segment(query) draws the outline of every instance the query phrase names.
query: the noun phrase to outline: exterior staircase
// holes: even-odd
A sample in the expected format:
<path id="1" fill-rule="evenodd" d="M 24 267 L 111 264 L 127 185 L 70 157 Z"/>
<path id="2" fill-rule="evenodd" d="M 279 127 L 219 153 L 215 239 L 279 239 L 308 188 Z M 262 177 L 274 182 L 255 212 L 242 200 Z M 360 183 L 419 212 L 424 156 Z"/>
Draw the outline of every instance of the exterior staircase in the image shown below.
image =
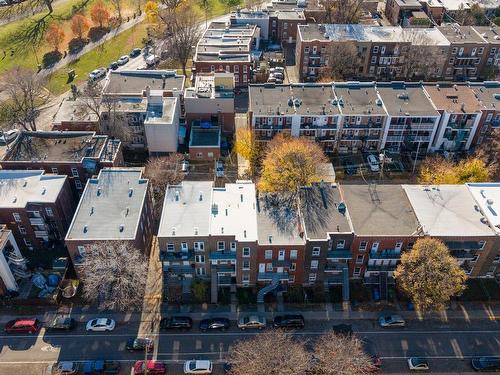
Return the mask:
<path id="1" fill-rule="evenodd" d="M 262 304 L 260 303 L 264 303 L 264 298 L 266 294 L 274 290 L 279 286 L 280 282 L 280 278 L 278 274 L 277 275 L 273 277 L 270 284 L 267 285 L 258 291 L 257 298 L 257 303 Z"/>

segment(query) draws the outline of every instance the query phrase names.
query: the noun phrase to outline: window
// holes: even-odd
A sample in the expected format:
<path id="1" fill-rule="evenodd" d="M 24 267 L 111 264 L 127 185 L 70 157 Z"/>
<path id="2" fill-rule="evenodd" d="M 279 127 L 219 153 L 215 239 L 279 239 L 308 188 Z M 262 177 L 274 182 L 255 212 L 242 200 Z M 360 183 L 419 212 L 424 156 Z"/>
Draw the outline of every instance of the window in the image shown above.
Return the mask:
<path id="1" fill-rule="evenodd" d="M 476 54 L 477 49 L 475 48 L 473 48 L 471 52 L 471 55 L 473 56 L 477 55 Z"/>
<path id="2" fill-rule="evenodd" d="M 272 259 L 273 251 L 274 250 L 265 250 L 265 259 Z"/>
<path id="3" fill-rule="evenodd" d="M 167 252 L 173 252 L 175 251 L 175 247 L 173 243 L 168 243 L 167 246 Z"/>
<path id="4" fill-rule="evenodd" d="M 239 83 L 239 75 L 235 75 L 234 77 L 235 79 L 235 83 Z"/>
<path id="5" fill-rule="evenodd" d="M 292 271 L 296 271 L 296 263 L 291 263 L 289 270 L 289 271 L 294 272 Z"/>
<path id="6" fill-rule="evenodd" d="M 345 245 L 345 240 L 338 240 L 337 243 L 337 249 L 344 249 Z"/>
<path id="7" fill-rule="evenodd" d="M 359 276 L 361 272 L 361 268 L 359 267 L 355 267 L 353 273 L 354 276 Z"/>
<path id="8" fill-rule="evenodd" d="M 318 269 L 319 261 L 317 260 L 312 260 L 311 263 L 311 269 Z"/>
<path id="9" fill-rule="evenodd" d="M 395 246 L 395 250 L 400 251 L 402 249 L 403 243 L 401 242 L 397 242 Z"/>
<path id="10" fill-rule="evenodd" d="M 209 158 L 213 158 L 214 157 L 214 153 L 212 152 L 207 152 L 207 157 Z"/>
<path id="11" fill-rule="evenodd" d="M 452 54 L 456 54 L 458 49 L 459 48 L 455 47 L 452 49 Z"/>
<path id="12" fill-rule="evenodd" d="M 317 46 L 313 46 L 312 53 L 315 54 L 317 53 Z"/>
<path id="13" fill-rule="evenodd" d="M 475 254 L 471 260 L 471 262 L 477 262 L 477 261 L 479 258 L 479 254 L 476 254 L 476 256 Z"/>
<path id="14" fill-rule="evenodd" d="M 24 239 L 24 242 L 26 246 L 31 247 L 32 245 L 31 241 L 30 241 L 26 239 Z"/>
<path id="15" fill-rule="evenodd" d="M 203 255 L 195 255 L 195 263 L 205 263 L 205 256 Z"/>
<path id="16" fill-rule="evenodd" d="M 79 179 L 75 179 L 74 181 L 75 183 L 76 189 L 80 190 L 82 189 L 82 185 L 80 180 Z"/>
<path id="17" fill-rule="evenodd" d="M 317 274 L 316 273 L 312 273 L 310 274 L 309 275 L 309 282 L 315 282 L 317 277 Z"/>
<path id="18" fill-rule="evenodd" d="M 320 256 L 320 247 L 313 247 L 312 252 L 312 256 Z"/>
<path id="19" fill-rule="evenodd" d="M 181 245 L 181 251 L 188 251 L 188 246 L 186 242 L 182 242 Z"/>
<path id="20" fill-rule="evenodd" d="M 493 260 L 493 263 L 500 263 L 500 254 L 497 254 Z"/>
<path id="21" fill-rule="evenodd" d="M 243 72 L 244 74 L 248 72 L 248 66 L 247 65 L 243 65 Z"/>
<path id="22" fill-rule="evenodd" d="M 249 283 L 250 277 L 249 279 L 249 274 L 243 274 L 243 278 L 242 279 L 243 283 Z"/>
<path id="23" fill-rule="evenodd" d="M 83 246 L 77 246 L 77 248 L 78 252 L 81 257 L 84 257 L 86 252 L 85 249 L 85 247 Z"/>
<path id="24" fill-rule="evenodd" d="M 22 225 L 18 225 L 19 232 L 24 235 L 26 234 L 26 230 L 24 226 Z"/>
<path id="25" fill-rule="evenodd" d="M 21 222 L 21 218 L 19 213 L 15 212 L 12 214 L 15 221 L 17 222 Z"/>
<path id="26" fill-rule="evenodd" d="M 356 264 L 363 264 L 364 256 L 362 255 L 358 255 L 356 259 Z"/>
<path id="27" fill-rule="evenodd" d="M 244 260 L 243 263 L 242 269 L 245 270 L 250 270 L 250 261 L 248 260 Z"/>
<path id="28" fill-rule="evenodd" d="M 361 241 L 359 247 L 359 251 L 365 251 L 367 247 L 367 242 L 365 241 Z"/>
<path id="29" fill-rule="evenodd" d="M 272 263 L 267 263 L 266 266 L 266 271 L 271 272 L 273 270 L 273 266 Z"/>
<path id="30" fill-rule="evenodd" d="M 377 56 L 372 56 L 371 60 L 371 64 L 376 64 L 377 60 Z"/>
<path id="31" fill-rule="evenodd" d="M 288 25 L 288 23 L 286 22 L 284 22 L 283 27 L 285 29 L 287 29 Z"/>
<path id="32" fill-rule="evenodd" d="M 290 283 L 294 283 L 295 281 L 295 275 L 290 275 L 288 281 Z"/>
<path id="33" fill-rule="evenodd" d="M 230 66 L 228 65 L 226 65 L 226 70 L 225 68 L 226 72 L 230 72 Z"/>
<path id="34" fill-rule="evenodd" d="M 243 74 L 243 79 L 242 77 L 243 83 L 247 82 L 247 74 Z"/>
<path id="35" fill-rule="evenodd" d="M 462 46 L 459 50 L 458 55 L 461 56 L 463 55 L 464 49 Z"/>
<path id="36" fill-rule="evenodd" d="M 297 259 L 298 251 L 296 250 L 291 250 L 290 253 L 290 259 Z"/>
<path id="37" fill-rule="evenodd" d="M 79 174 L 77 168 L 71 168 L 72 176 L 75 177 L 79 177 Z"/>
<path id="38" fill-rule="evenodd" d="M 374 46 L 373 49 L 373 53 L 376 53 L 374 54 L 378 53 L 379 47 L 378 46 Z"/>
<path id="39" fill-rule="evenodd" d="M 53 174 L 58 174 L 58 169 L 54 167 L 52 168 L 51 169 Z"/>
<path id="40" fill-rule="evenodd" d="M 235 243 L 234 241 L 230 243 L 230 247 L 231 251 L 236 251 L 236 241 Z"/>
<path id="41" fill-rule="evenodd" d="M 250 257 L 250 248 L 248 247 L 244 247 L 243 250 L 243 257 Z"/>
<path id="42" fill-rule="evenodd" d="M 218 251 L 224 250 L 225 248 L 225 242 L 223 241 L 218 241 L 217 246 Z"/>
<path id="43" fill-rule="evenodd" d="M 203 251 L 204 249 L 204 242 L 194 242 L 194 250 L 197 251 Z"/>
<path id="44" fill-rule="evenodd" d="M 454 62 L 454 58 L 450 58 L 449 60 L 449 64 L 453 64 Z"/>
<path id="45" fill-rule="evenodd" d="M 45 208 L 45 209 L 47 216 L 51 217 L 55 216 L 53 214 L 53 212 L 52 208 L 48 207 Z"/>
<path id="46" fill-rule="evenodd" d="M 385 54 L 386 49 L 385 46 L 382 46 L 380 50 L 381 54 Z"/>
<path id="47" fill-rule="evenodd" d="M 480 47 L 478 51 L 478 55 L 482 55 L 484 51 L 484 47 Z"/>
<path id="48" fill-rule="evenodd" d="M 309 48 L 307 45 L 304 49 L 304 53 L 309 53 Z"/>
<path id="49" fill-rule="evenodd" d="M 212 64 L 210 68 L 211 72 L 215 72 L 215 66 L 213 65 Z"/>
<path id="50" fill-rule="evenodd" d="M 481 250 L 484 249 L 485 243 L 485 241 L 478 241 L 479 250 L 480 248 Z"/>
<path id="51" fill-rule="evenodd" d="M 199 276 L 204 276 L 206 273 L 206 271 L 204 267 L 200 267 L 196 268 L 196 274 Z"/>
<path id="52" fill-rule="evenodd" d="M 239 65 L 235 65 L 234 68 L 234 73 L 239 73 Z"/>
<path id="53" fill-rule="evenodd" d="M 372 245 L 371 250 L 373 251 L 377 251 L 379 246 L 379 242 L 373 242 Z"/>
<path id="54" fill-rule="evenodd" d="M 278 255 L 278 259 L 279 261 L 283 261 L 285 257 L 285 250 L 279 250 Z"/>

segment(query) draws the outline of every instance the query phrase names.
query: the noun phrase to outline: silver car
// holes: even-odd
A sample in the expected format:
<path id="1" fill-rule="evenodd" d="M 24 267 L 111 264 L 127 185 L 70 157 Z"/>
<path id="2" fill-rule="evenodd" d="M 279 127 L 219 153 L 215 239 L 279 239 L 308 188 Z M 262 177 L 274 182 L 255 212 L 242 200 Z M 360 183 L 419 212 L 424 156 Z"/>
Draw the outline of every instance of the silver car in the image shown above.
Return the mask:
<path id="1" fill-rule="evenodd" d="M 266 327 L 266 318 L 262 316 L 255 315 L 252 315 L 248 316 L 244 316 L 240 318 L 238 322 L 238 326 L 241 330 L 250 329 L 262 329 Z"/>
<path id="2" fill-rule="evenodd" d="M 385 315 L 380 317 L 379 318 L 379 325 L 384 328 L 389 327 L 404 327 L 405 325 L 405 320 L 399 315 Z"/>

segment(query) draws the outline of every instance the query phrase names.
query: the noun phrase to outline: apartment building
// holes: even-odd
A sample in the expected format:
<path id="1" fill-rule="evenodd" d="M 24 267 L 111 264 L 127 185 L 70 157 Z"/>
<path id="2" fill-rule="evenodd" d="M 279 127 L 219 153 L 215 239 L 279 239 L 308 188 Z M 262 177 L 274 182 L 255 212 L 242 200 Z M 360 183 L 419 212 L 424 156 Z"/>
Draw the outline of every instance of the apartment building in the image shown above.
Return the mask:
<path id="1" fill-rule="evenodd" d="M 122 70 L 111 72 L 103 88 L 101 108 L 101 116 L 103 123 L 103 129 L 112 128 L 115 121 L 123 121 L 128 124 L 131 135 L 126 143 L 128 148 L 137 149 L 147 149 L 151 155 L 159 155 L 171 152 L 176 152 L 179 141 L 179 131 L 182 114 L 181 102 L 184 90 L 185 76 L 177 75 L 175 71 L 163 70 L 139 70 L 133 71 Z"/>
<path id="2" fill-rule="evenodd" d="M 416 209 L 410 202 L 406 196 L 405 191 L 400 185 L 387 185 L 363 184 L 361 185 L 342 185 L 340 188 L 352 222 L 354 237 L 351 247 L 352 255 L 352 276 L 356 278 L 363 278 L 365 283 L 379 285 L 382 298 L 386 298 L 387 284 L 394 283 L 393 273 L 400 260 L 401 252 L 411 248 L 421 233 L 420 223 L 415 213 Z"/>
<path id="3" fill-rule="evenodd" d="M 79 203 L 66 236 L 65 241 L 70 256 L 74 265 L 78 267 L 84 257 L 89 246 L 105 241 L 113 241 L 128 242 L 135 248 L 149 254 L 153 233 L 153 212 L 148 180 L 142 177 L 143 170 L 139 168 L 106 168 L 101 170 L 96 178 L 89 179 Z"/>
<path id="4" fill-rule="evenodd" d="M 423 76 L 429 78 L 435 78 L 441 76 L 450 43 L 440 31 L 435 28 L 411 28 L 372 26 L 357 24 L 340 25 L 336 24 L 308 24 L 298 26 L 298 33 L 296 51 L 297 67 L 300 79 L 306 81 L 314 81 L 324 74 L 328 75 L 327 68 L 331 64 L 335 64 L 335 53 L 347 53 L 341 47 L 347 44 L 352 46 L 358 55 L 352 57 L 355 72 L 351 78 L 385 80 L 403 79 L 410 75 Z M 433 56 L 432 60 L 427 59 L 427 56 Z"/>
<path id="5" fill-rule="evenodd" d="M 72 132 L 46 131 L 28 132 L 23 130 L 0 161 L 1 169 L 12 170 L 43 170 L 47 173 L 67 175 L 75 196 L 80 196 L 88 178 L 98 173 L 101 168 L 119 166 L 123 165 L 123 159 L 120 139 L 111 139 L 104 135 L 97 135 L 93 132 Z"/>
<path id="6" fill-rule="evenodd" d="M 61 104 L 52 122 L 52 130 L 59 131 L 92 131 L 99 132 L 99 116 L 89 108 L 86 102 L 79 98 L 72 100 L 70 98 L 66 98 Z"/>
<path id="7" fill-rule="evenodd" d="M 421 84 L 393 82 L 391 83 L 377 83 L 376 89 L 386 111 L 388 115 L 384 128 L 384 134 L 382 140 L 381 148 L 387 150 L 398 152 L 411 152 L 414 157 L 425 155 L 431 148 L 440 119 L 440 114 L 434 107 L 429 99 L 424 92 Z"/>
<path id="8" fill-rule="evenodd" d="M 214 126 L 209 122 L 204 122 L 194 121 L 190 129 L 189 154 L 191 160 L 216 160 L 220 158 L 221 152 L 221 132 L 220 127 Z"/>
<path id="9" fill-rule="evenodd" d="M 225 72 L 234 74 L 235 86 L 247 86 L 251 81 L 251 71 L 253 59 L 252 52 L 258 50 L 260 41 L 260 28 L 256 25 L 244 24 L 246 25 L 233 25 L 222 22 L 212 22 L 205 31 L 203 35 L 198 42 L 193 59 L 194 71 L 198 73 Z"/>
<path id="10" fill-rule="evenodd" d="M 55 242 L 63 239 L 69 227 L 76 205 L 70 186 L 68 177 L 64 175 L 45 174 L 43 170 L 1 170 L 0 175 L 0 223 L 5 224 L 12 234 L 17 244 L 24 249 L 33 250 L 48 248 Z"/>
<path id="11" fill-rule="evenodd" d="M 500 72 L 500 26 L 473 26 L 473 28 L 476 32 L 480 34 L 483 39 L 488 43 L 487 51 L 485 52 L 486 56 L 486 62 L 481 71 L 480 74 L 483 78 L 498 79 Z"/>
<path id="12" fill-rule="evenodd" d="M 470 83 L 469 86 L 480 104 L 482 114 L 480 122 L 471 146 L 475 146 L 482 143 L 489 135 L 492 129 L 500 127 L 500 82 L 484 82 L 480 83 Z"/>
<path id="13" fill-rule="evenodd" d="M 481 106 L 473 91 L 467 85 L 451 84 L 446 84 L 424 85 L 424 89 L 427 95 L 434 107 L 441 115 L 438 128 L 430 151 L 462 152 L 470 149 L 482 117 Z"/>
<path id="14" fill-rule="evenodd" d="M 163 261 L 165 277 L 170 284 L 176 281 L 171 276 L 180 276 L 184 279 L 190 279 L 195 276 L 211 280 L 212 290 L 212 300 L 216 300 L 218 287 L 234 285 L 244 286 L 255 285 L 257 281 L 257 242 L 256 193 L 254 184 L 249 181 L 238 181 L 217 189 L 210 181 L 183 181 L 180 185 L 167 187 L 158 236 L 161 260 Z"/>
<path id="15" fill-rule="evenodd" d="M 471 277 L 485 276 L 490 270 L 492 258 L 498 251 L 497 235 L 490 226 L 486 215 L 488 203 L 480 195 L 486 196 L 488 189 L 478 186 L 472 187 L 476 200 L 467 185 L 440 185 L 436 186 L 418 185 L 402 185 L 409 200 L 422 229 L 422 235 L 440 239 L 445 243 L 466 273 Z M 490 189 L 489 193 L 494 194 Z"/>
<path id="16" fill-rule="evenodd" d="M 414 0 L 388 0 L 385 5 L 385 14 L 387 18 L 392 25 L 405 25 L 409 23 L 414 11 L 415 12 L 418 12 L 422 10 L 422 5 L 420 1 Z"/>
<path id="17" fill-rule="evenodd" d="M 234 75 L 229 73 L 218 73 L 197 74 L 195 80 L 194 86 L 186 89 L 184 93 L 184 103 L 186 123 L 189 129 L 194 121 L 209 121 L 212 125 L 220 127 L 223 133 L 228 134 L 234 133 L 235 112 L 234 101 L 234 90 L 235 84 L 234 79 Z"/>

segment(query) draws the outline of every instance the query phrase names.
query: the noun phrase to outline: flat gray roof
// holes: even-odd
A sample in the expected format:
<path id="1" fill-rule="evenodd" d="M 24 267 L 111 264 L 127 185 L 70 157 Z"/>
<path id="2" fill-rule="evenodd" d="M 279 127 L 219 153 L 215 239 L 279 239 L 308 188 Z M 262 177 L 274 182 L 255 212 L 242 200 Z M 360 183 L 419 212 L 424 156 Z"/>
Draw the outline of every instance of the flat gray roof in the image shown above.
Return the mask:
<path id="1" fill-rule="evenodd" d="M 474 83 L 469 86 L 473 91 L 476 97 L 479 101 L 481 107 L 485 109 L 496 111 L 500 110 L 500 82 L 483 82 L 479 84 Z"/>
<path id="2" fill-rule="evenodd" d="M 163 70 L 123 70 L 121 71 L 112 71 L 109 75 L 109 79 L 103 90 L 103 94 L 126 94 L 141 95 L 148 85 L 151 90 L 182 91 L 184 87 L 184 83 L 185 77 L 181 75 L 177 75 L 175 71 Z"/>
<path id="3" fill-rule="evenodd" d="M 482 222 L 483 216 L 480 211 L 476 209 L 477 205 L 472 195 L 466 185 L 440 185 L 436 186 L 416 185 L 402 185 L 422 227 L 424 234 L 432 236 L 486 236 L 493 235 L 491 228 L 486 224 Z"/>
<path id="4" fill-rule="evenodd" d="M 100 171 L 98 178 L 89 179 L 67 234 L 66 240 L 106 240 L 135 239 L 145 201 L 146 194 L 148 187 L 148 180 L 142 178 L 142 168 L 105 168 Z"/>
<path id="5" fill-rule="evenodd" d="M 300 236 L 299 225 L 299 216 L 294 204 L 294 199 L 283 194 L 260 193 L 257 202 L 257 212 L 258 242 L 262 245 L 303 245 L 306 241 Z"/>
<path id="6" fill-rule="evenodd" d="M 59 124 L 63 122 L 75 122 L 82 123 L 86 122 L 93 123 L 97 123 L 98 117 L 94 112 L 89 109 L 85 102 L 78 98 L 76 100 L 72 100 L 66 99 L 62 101 L 61 105 L 56 114 L 53 120 L 53 124 Z"/>
<path id="7" fill-rule="evenodd" d="M 249 111 L 252 111 L 255 116 L 264 115 L 293 114 L 295 113 L 294 108 L 288 105 L 288 102 L 292 95 L 292 93 L 289 85 L 249 85 Z"/>
<path id="8" fill-rule="evenodd" d="M 489 43 L 496 46 L 500 45 L 500 27 L 498 26 L 473 26 L 473 30 L 474 29 Z"/>
<path id="9" fill-rule="evenodd" d="M 482 38 L 478 32 L 476 32 L 472 26 L 460 26 L 456 24 L 449 24 L 447 25 L 440 26 L 436 28 L 451 42 L 455 44 L 460 43 L 466 44 L 467 43 L 479 43 L 486 44 L 487 42 Z"/>
<path id="10" fill-rule="evenodd" d="M 336 83 L 334 86 L 334 91 L 338 102 L 341 108 L 341 112 L 346 115 L 378 115 L 382 116 L 387 114 L 383 107 L 382 103 L 378 97 L 374 84 L 352 83 L 348 84 Z"/>
<path id="11" fill-rule="evenodd" d="M 328 115 L 336 115 L 340 114 L 338 106 L 331 103 L 334 98 L 333 89 L 331 84 L 311 85 L 312 86 L 304 85 L 293 85 L 292 88 L 293 97 L 301 100 L 300 106 L 295 106 L 297 114 L 304 115 L 312 114 L 313 115 L 321 114 Z"/>
<path id="12" fill-rule="evenodd" d="M 417 84 L 407 84 L 403 83 L 397 84 L 385 84 L 381 83 L 377 85 L 377 90 L 389 115 L 396 117 L 401 117 L 406 115 L 411 116 L 439 116 L 439 112 L 434 107 L 426 95 L 421 85 Z"/>
<path id="13" fill-rule="evenodd" d="M 210 218 L 212 195 L 213 181 L 182 181 L 181 185 L 174 185 L 168 186 L 165 196 L 160 224 L 158 232 L 158 237 L 185 237 L 208 236 L 210 229 Z"/>
<path id="14" fill-rule="evenodd" d="M 353 225 L 354 231 L 357 235 L 364 236 L 409 236 L 418 234 L 419 224 L 413 208 L 404 191 L 400 185 L 371 185 L 364 184 L 360 185 L 342 185 L 341 188 Z"/>
<path id="15" fill-rule="evenodd" d="M 324 183 L 322 188 L 320 184 L 315 184 L 310 187 L 302 187 L 299 192 L 300 196 L 300 207 L 305 229 L 305 234 L 308 239 L 324 239 L 328 238 L 328 233 L 352 233 L 353 231 L 349 215 L 349 207 L 344 211 L 340 205 L 343 201 L 340 189 L 337 184 L 328 184 Z"/>

